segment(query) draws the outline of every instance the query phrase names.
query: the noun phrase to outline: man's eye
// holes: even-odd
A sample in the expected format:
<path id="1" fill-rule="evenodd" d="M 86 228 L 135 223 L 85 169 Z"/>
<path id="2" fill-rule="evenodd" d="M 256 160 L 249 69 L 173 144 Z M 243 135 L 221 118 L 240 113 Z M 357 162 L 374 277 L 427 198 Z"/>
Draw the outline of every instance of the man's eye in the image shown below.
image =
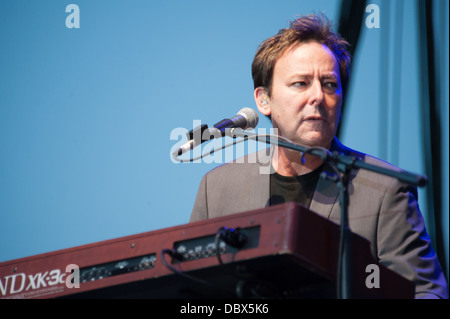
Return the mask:
<path id="1" fill-rule="evenodd" d="M 339 85 L 335 82 L 326 82 L 325 85 L 326 87 L 331 88 L 337 88 L 338 86 Z"/>
<path id="2" fill-rule="evenodd" d="M 293 83 L 294 86 L 303 87 L 301 86 L 305 86 L 308 84 L 304 81 L 301 81 Z"/>

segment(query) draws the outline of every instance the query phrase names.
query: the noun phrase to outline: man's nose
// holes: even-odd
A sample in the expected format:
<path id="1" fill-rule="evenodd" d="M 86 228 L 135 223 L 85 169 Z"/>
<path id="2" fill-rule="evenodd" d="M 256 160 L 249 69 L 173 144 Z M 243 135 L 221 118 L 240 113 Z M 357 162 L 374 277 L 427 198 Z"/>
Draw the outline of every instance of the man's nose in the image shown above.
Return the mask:
<path id="1" fill-rule="evenodd" d="M 319 105 L 322 103 L 324 96 L 322 85 L 320 82 L 321 81 L 314 81 L 311 85 L 309 89 L 309 95 L 310 93 L 309 102 L 310 105 L 315 105 L 313 104 Z"/>

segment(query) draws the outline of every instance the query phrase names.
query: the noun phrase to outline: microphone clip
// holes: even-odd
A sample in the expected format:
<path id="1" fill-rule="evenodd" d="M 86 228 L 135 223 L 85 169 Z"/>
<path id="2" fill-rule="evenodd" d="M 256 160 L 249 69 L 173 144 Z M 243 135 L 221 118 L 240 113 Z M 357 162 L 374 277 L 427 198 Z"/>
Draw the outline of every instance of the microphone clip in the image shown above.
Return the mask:
<path id="1" fill-rule="evenodd" d="M 186 134 L 188 140 L 193 140 L 195 145 L 199 145 L 206 141 L 210 140 L 213 136 L 210 131 L 207 124 L 203 124 L 191 130 Z M 204 132 L 209 131 L 206 133 Z"/>

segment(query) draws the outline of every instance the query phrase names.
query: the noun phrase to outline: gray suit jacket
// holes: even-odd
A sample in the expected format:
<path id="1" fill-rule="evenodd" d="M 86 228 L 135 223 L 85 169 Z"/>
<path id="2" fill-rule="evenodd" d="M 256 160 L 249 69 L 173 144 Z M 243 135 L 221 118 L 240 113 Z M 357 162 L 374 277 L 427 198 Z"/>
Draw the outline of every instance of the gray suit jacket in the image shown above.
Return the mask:
<path id="1" fill-rule="evenodd" d="M 400 183 L 397 179 L 362 169 L 351 171 L 349 187 L 349 201 L 348 212 L 350 230 L 370 240 L 372 253 L 380 263 L 416 283 L 416 298 L 448 298 L 448 289 L 444 275 L 425 228 L 424 220 L 418 206 L 416 188 Z M 270 203 L 270 155 L 264 150 L 218 167 L 207 173 L 201 181 L 190 221 L 202 220 L 267 207 Z M 339 189 L 336 183 L 320 178 L 310 206 L 310 210 L 337 223 L 340 222 Z M 368 155 L 359 153 L 344 146 L 335 138 L 331 151 L 362 157 L 367 163 L 398 170 L 398 168 Z M 324 170 L 331 171 L 326 164 Z"/>

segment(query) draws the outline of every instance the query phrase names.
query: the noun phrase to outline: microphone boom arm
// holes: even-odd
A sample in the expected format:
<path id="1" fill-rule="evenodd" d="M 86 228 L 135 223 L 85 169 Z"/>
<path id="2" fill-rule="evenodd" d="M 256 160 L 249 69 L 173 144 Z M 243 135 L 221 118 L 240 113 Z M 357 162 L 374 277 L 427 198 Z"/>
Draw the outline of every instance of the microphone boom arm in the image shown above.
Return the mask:
<path id="1" fill-rule="evenodd" d="M 320 157 L 325 162 L 329 162 L 350 168 L 358 168 L 372 171 L 381 174 L 396 178 L 400 181 L 408 184 L 423 187 L 428 183 L 428 178 L 424 175 L 415 174 L 404 170 L 398 171 L 370 164 L 362 161 L 361 158 L 342 154 L 335 152 L 332 153 L 327 149 L 320 147 L 307 147 L 300 145 L 281 139 L 275 140 L 266 136 L 259 136 L 256 134 L 237 128 L 232 128 L 227 135 L 231 137 L 242 137 L 255 139 L 255 140 L 269 144 L 275 144 L 282 147 L 297 151 L 303 154 L 309 154 Z"/>

